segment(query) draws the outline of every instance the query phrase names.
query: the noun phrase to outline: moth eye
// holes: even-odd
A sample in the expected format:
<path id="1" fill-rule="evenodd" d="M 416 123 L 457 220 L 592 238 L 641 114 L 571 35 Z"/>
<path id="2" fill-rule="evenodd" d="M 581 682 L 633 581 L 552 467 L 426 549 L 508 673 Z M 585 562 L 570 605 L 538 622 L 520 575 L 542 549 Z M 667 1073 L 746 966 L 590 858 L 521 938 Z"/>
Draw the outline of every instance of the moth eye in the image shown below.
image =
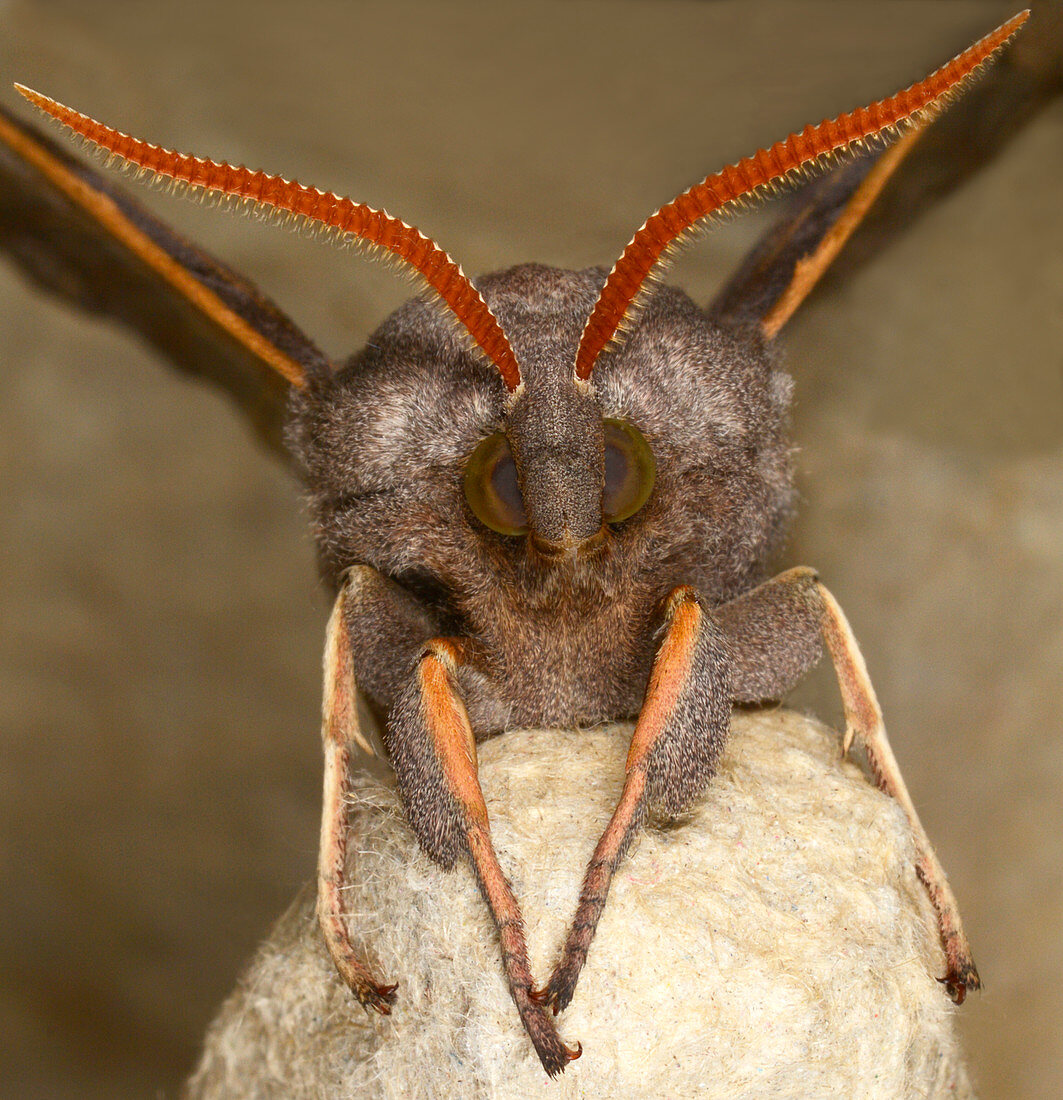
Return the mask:
<path id="1" fill-rule="evenodd" d="M 519 487 L 515 462 L 504 433 L 498 432 L 483 440 L 476 448 L 467 462 L 464 480 L 464 489 L 467 500 L 476 517 L 491 530 L 504 535 L 521 535 L 527 533 L 529 527 Z"/>
<path id="2" fill-rule="evenodd" d="M 643 435 L 632 424 L 619 420 L 608 419 L 604 421 L 605 444 L 603 514 L 608 522 L 615 523 L 623 521 L 633 515 L 645 504 L 653 487 L 656 466 L 653 454 Z"/>

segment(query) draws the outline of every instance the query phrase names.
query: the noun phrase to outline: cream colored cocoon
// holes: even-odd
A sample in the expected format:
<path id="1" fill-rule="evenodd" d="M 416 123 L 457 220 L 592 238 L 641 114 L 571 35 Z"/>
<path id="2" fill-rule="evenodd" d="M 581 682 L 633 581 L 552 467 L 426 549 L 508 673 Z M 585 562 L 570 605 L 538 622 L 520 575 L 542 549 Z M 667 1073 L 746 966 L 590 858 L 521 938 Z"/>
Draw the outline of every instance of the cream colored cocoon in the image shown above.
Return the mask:
<path id="1" fill-rule="evenodd" d="M 307 889 L 278 924 L 210 1029 L 189 1098 L 444 1098 L 931 1097 L 972 1095 L 953 1029 L 953 1009 L 937 978 L 945 969 L 932 910 L 915 873 L 912 845 L 902 813 L 854 764 L 840 761 L 839 736 L 793 712 L 736 713 L 720 772 L 703 797 L 680 822 L 650 824 L 619 871 L 574 1000 L 558 1020 L 563 1038 L 585 1050 L 560 1079 L 549 1082 L 521 1028 L 503 977 L 496 932 L 467 865 L 445 873 L 420 854 L 390 787 L 361 779 L 351 813 L 349 925 L 382 979 L 399 985 L 394 1012 L 387 1019 L 368 1015 L 341 984 L 321 944 Z M 500 860 L 525 911 L 533 971 L 545 982 L 576 905 L 583 868 L 620 792 L 630 725 L 589 732 L 528 731 L 505 734 L 480 746 L 480 772 Z"/>

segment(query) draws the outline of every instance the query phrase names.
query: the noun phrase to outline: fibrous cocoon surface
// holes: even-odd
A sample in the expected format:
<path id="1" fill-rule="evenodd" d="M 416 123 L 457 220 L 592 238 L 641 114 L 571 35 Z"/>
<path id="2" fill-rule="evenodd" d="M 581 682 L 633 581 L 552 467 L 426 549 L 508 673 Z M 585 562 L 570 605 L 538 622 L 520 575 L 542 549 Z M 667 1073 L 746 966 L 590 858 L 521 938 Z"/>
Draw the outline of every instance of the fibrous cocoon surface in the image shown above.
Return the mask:
<path id="1" fill-rule="evenodd" d="M 467 866 L 444 873 L 420 853 L 389 787 L 365 778 L 352 805 L 349 904 L 351 929 L 381 979 L 400 984 L 392 1016 L 368 1016 L 337 978 L 316 930 L 312 893 L 305 890 L 278 924 L 212 1027 L 188 1096 L 199 1098 L 460 1098 L 931 1097 L 971 1095 L 953 1028 L 952 1007 L 937 978 L 945 970 L 933 913 L 915 873 L 912 846 L 901 810 L 840 756 L 838 736 L 791 711 L 736 713 L 720 773 L 683 820 L 648 827 L 618 873 L 572 1005 L 559 1017 L 561 1035 L 585 1050 L 560 1079 L 548 1081 L 521 1027 L 502 974 L 497 935 Z M 526 731 L 506 734 L 480 745 L 480 772 L 500 859 L 524 908 L 533 971 L 544 983 L 573 914 L 585 864 L 620 792 L 630 725 L 595 731 Z"/>

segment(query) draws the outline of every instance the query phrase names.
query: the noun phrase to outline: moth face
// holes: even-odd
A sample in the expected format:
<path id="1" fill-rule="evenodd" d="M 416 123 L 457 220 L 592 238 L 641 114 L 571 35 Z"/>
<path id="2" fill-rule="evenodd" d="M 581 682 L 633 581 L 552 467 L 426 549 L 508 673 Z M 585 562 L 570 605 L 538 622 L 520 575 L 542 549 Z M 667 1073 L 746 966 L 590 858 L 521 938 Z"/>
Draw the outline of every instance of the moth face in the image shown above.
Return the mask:
<path id="1" fill-rule="evenodd" d="M 474 516 L 488 529 L 515 539 L 525 535 L 532 550 L 549 561 L 583 555 L 600 545 L 610 528 L 633 516 L 649 498 L 656 468 L 650 446 L 633 424 L 604 416 L 592 386 L 576 379 L 573 366 L 579 335 L 601 281 L 599 272 L 567 273 L 529 265 L 481 281 L 482 292 L 496 312 L 521 364 L 521 390 L 506 401 L 503 422 L 477 446 L 467 462 L 464 481 L 465 495 Z"/>
<path id="2" fill-rule="evenodd" d="M 18 84 L 19 91 L 39 108 L 99 148 L 159 178 L 296 216 L 346 239 L 377 245 L 418 271 L 480 351 L 473 355 L 424 301 L 401 308 L 347 368 L 334 377 L 326 357 L 251 287 L 156 224 L 142 243 L 151 216 L 125 207 L 108 215 L 109 232 L 184 298 L 210 291 L 198 306 L 224 333 L 294 385 L 289 443 L 304 467 L 317 515 L 317 539 L 335 576 L 357 561 L 391 572 L 459 576 L 463 557 L 503 567 L 518 544 L 571 557 L 616 529 L 628 555 L 641 547 L 733 592 L 776 544 L 791 500 L 788 451 L 782 432 L 790 389 L 757 332 L 735 338 L 678 292 L 653 287 L 652 277 L 680 237 L 802 169 L 811 171 L 879 136 L 892 137 L 924 123 L 1013 36 L 1030 14 L 1022 11 L 926 78 L 890 97 L 806 129 L 702 179 L 646 219 L 611 270 L 574 273 L 527 265 L 471 283 L 454 260 L 413 226 L 360 202 L 240 166 L 212 162 L 140 141 Z M 843 212 L 861 214 L 848 204 L 825 217 L 820 195 L 809 208 L 812 251 L 795 272 L 791 241 L 766 264 L 740 273 L 739 285 L 755 292 L 739 309 L 725 301 L 719 314 L 774 336 L 828 264 L 834 251 L 821 246 Z M 31 160 L 92 219 L 102 215 L 82 192 L 106 191 L 90 172 L 62 163 L 18 124 L 7 121 L 2 138 L 20 158 Z M 157 264 L 159 246 L 192 282 Z"/>
<path id="3" fill-rule="evenodd" d="M 698 556 L 723 551 L 730 559 L 764 550 L 763 531 L 750 529 L 758 518 L 737 505 L 746 500 L 763 509 L 774 532 L 790 501 L 788 454 L 783 436 L 790 393 L 789 380 L 775 369 L 773 357 L 759 340 L 719 329 L 682 291 L 658 288 L 619 345 L 602 356 L 588 385 L 573 378 L 573 355 L 604 275 L 598 271 L 574 273 L 529 266 L 480 280 L 482 291 L 501 323 L 520 360 L 525 391 L 507 407 L 502 425 L 485 437 L 467 465 L 466 494 L 473 511 L 486 527 L 515 537 L 526 532 L 540 553 L 573 556 L 592 550 L 603 537 L 618 553 Z"/>
<path id="4" fill-rule="evenodd" d="M 651 447 L 635 426 L 623 420 L 601 418 L 596 408 L 579 417 L 579 407 L 572 410 L 571 423 L 582 423 L 586 430 L 575 438 L 549 439 L 534 414 L 509 418 L 508 431 L 495 432 L 478 446 L 467 463 L 464 484 L 466 498 L 477 519 L 490 529 L 507 536 L 531 535 L 534 546 L 548 557 L 581 550 L 600 539 L 607 527 L 631 518 L 646 502 L 653 487 L 656 465 Z"/>

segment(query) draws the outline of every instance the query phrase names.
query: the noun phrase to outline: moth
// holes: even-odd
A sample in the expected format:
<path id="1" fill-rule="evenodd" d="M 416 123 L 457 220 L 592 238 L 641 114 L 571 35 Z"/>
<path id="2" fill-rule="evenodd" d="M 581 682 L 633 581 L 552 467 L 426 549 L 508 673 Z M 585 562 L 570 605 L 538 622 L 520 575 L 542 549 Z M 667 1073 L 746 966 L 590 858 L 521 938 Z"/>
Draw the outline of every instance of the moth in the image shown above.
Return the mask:
<path id="1" fill-rule="evenodd" d="M 471 281 L 435 241 L 382 211 L 281 178 L 149 146 L 21 86 L 24 96 L 113 159 L 177 186 L 314 224 L 396 257 L 419 273 L 432 291 L 397 310 L 353 359 L 337 366 L 250 284 L 152 218 L 116 187 L 13 118 L 0 118 L 0 138 L 60 195 L 168 289 L 164 308 L 205 320 L 188 341 L 242 364 L 228 384 L 236 390 L 260 378 L 267 418 L 287 402 L 285 438 L 305 477 L 324 574 L 337 594 L 326 637 L 323 724 L 325 771 L 317 908 L 325 941 L 341 976 L 367 1009 L 389 1014 L 398 992 L 353 949 L 342 906 L 348 777 L 354 747 L 369 747 L 357 722 L 357 690 L 384 716 L 386 745 L 407 817 L 424 852 L 445 867 L 468 858 L 498 929 L 501 959 L 517 1011 L 547 1074 L 556 1075 L 582 1050 L 562 1042 L 554 1018 L 571 1002 L 616 870 L 649 814 L 677 814 L 711 783 L 734 704 L 779 700 L 828 649 L 837 671 L 847 721 L 844 749 L 860 738 L 876 781 L 901 803 L 917 840 L 918 871 L 937 913 L 947 963 L 943 981 L 956 1002 L 980 984 L 955 899 L 904 787 L 863 660 L 843 612 L 810 568 L 766 575 L 795 509 L 787 418 L 792 386 L 781 365 L 775 340 L 918 135 L 1026 21 L 1022 12 L 924 80 L 889 98 L 795 134 L 702 180 L 648 218 L 612 269 L 572 272 L 529 264 Z M 499 864 L 476 771 L 476 741 L 521 726 L 592 724 L 637 716 L 621 798 L 587 869 L 568 937 L 544 985 L 530 971 L 519 904 Z M 686 235 L 877 142 L 889 147 L 843 167 L 782 233 L 766 242 L 707 310 L 656 279 L 672 247 Z M 130 299 L 130 321 L 147 329 Z"/>

